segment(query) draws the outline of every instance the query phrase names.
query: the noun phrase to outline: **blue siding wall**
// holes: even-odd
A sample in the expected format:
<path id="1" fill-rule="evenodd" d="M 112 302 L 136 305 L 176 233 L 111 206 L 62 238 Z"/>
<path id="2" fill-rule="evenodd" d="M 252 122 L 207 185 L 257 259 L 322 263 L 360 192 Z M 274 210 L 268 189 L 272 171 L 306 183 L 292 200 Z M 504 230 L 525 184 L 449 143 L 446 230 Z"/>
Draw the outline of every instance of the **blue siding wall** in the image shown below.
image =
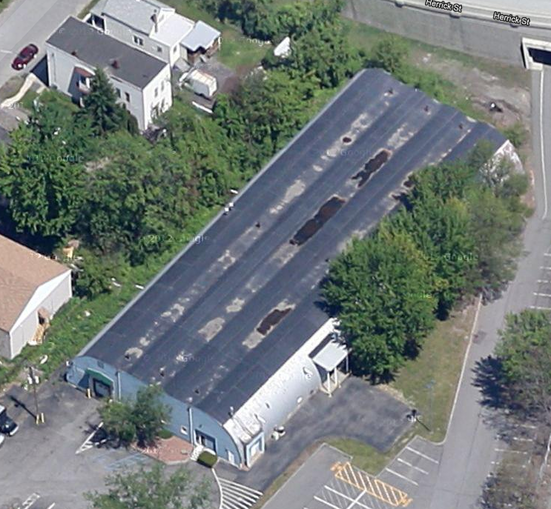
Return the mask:
<path id="1" fill-rule="evenodd" d="M 172 408 L 172 417 L 171 422 L 167 427 L 174 435 L 193 443 L 196 431 L 216 439 L 216 451 L 219 457 L 228 460 L 230 452 L 236 459 L 237 463 L 243 463 L 243 459 L 239 449 L 232 438 L 220 423 L 204 412 L 164 393 L 162 400 Z M 86 370 L 90 369 L 99 372 L 113 381 L 113 398 L 134 398 L 139 389 L 146 385 L 135 377 L 123 371 L 118 371 L 110 365 L 88 356 L 81 356 L 74 359 L 66 374 L 66 378 L 68 382 L 83 390 L 90 388 L 90 377 Z M 187 435 L 182 433 L 182 427 L 187 428 Z"/>

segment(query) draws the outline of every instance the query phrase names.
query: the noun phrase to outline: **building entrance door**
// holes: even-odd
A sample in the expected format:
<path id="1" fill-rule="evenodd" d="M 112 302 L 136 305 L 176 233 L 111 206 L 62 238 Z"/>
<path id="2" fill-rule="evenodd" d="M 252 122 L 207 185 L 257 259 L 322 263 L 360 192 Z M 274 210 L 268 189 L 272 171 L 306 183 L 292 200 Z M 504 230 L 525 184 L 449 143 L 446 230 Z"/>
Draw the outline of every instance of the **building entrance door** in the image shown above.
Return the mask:
<path id="1" fill-rule="evenodd" d="M 213 450 L 211 451 L 216 452 L 216 442 L 214 438 L 207 435 L 200 431 L 196 431 L 196 439 L 197 443 L 208 449 Z"/>

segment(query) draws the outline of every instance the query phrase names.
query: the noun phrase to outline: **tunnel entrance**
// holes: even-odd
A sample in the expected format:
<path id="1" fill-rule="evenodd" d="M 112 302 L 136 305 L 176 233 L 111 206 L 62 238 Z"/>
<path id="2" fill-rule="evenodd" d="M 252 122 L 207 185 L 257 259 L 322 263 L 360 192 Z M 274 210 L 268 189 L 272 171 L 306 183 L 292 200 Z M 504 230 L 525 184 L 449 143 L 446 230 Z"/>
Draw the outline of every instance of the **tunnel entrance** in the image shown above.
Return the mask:
<path id="1" fill-rule="evenodd" d="M 551 66 L 551 41 L 546 41 L 523 38 L 522 43 L 522 48 L 525 66 L 527 69 L 536 70 L 541 70 L 544 65 L 548 65 Z"/>

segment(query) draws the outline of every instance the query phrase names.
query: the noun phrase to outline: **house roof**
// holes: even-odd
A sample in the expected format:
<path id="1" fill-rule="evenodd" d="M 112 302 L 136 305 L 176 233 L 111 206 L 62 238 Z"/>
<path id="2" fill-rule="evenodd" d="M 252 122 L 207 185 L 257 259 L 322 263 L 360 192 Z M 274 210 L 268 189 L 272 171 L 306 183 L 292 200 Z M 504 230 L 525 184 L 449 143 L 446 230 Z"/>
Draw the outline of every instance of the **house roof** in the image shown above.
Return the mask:
<path id="1" fill-rule="evenodd" d="M 107 16 L 117 20 L 143 33 L 150 34 L 154 27 L 154 17 L 157 16 L 158 23 L 162 24 L 166 18 L 176 11 L 172 8 L 155 0 L 102 0 L 91 9 L 91 13 L 100 16 Z"/>
<path id="2" fill-rule="evenodd" d="M 208 48 L 221 34 L 220 32 L 209 25 L 201 21 L 198 21 L 192 31 L 182 40 L 182 44 L 188 49 L 195 52 L 199 48 Z"/>
<path id="3" fill-rule="evenodd" d="M 5 237 L 0 235 L 0 330 L 9 331 L 15 323 L 25 306 L 39 286 L 68 271 L 68 268 L 21 245 Z"/>
<path id="4" fill-rule="evenodd" d="M 92 26 L 73 17 L 69 17 L 48 40 L 47 44 L 74 56 L 83 63 L 88 65 L 91 69 L 101 68 L 109 74 L 121 80 L 132 84 L 142 89 L 165 68 L 168 64 L 100 32 Z M 116 67 L 112 64 L 116 63 Z"/>
<path id="5" fill-rule="evenodd" d="M 173 14 L 161 24 L 157 32 L 152 31 L 151 36 L 152 39 L 163 43 L 170 47 L 171 47 L 178 43 L 193 30 L 194 22 L 178 14 Z"/>
<path id="6" fill-rule="evenodd" d="M 329 260 L 339 254 L 353 235 L 364 236 L 398 204 L 396 196 L 402 192 L 410 173 L 431 163 L 463 156 L 483 137 L 500 147 L 505 139 L 490 126 L 473 121 L 451 107 L 436 102 L 419 91 L 402 84 L 380 70 L 364 70 L 239 194 L 230 213 L 220 215 L 81 353 L 110 364 L 147 383 L 161 383 L 168 395 L 194 405 L 224 423 L 232 406 L 237 412 L 328 319 L 320 304 L 319 283 L 327 272 Z M 388 151 L 388 162 L 369 176 L 364 174 L 384 148 Z"/>

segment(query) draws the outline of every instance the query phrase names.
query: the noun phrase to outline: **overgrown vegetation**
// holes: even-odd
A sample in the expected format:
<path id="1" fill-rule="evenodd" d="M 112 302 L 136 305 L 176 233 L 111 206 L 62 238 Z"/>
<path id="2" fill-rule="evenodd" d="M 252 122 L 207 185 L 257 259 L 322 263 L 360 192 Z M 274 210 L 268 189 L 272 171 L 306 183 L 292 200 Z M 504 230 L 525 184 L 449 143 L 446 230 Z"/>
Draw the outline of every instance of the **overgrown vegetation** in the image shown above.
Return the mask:
<path id="1" fill-rule="evenodd" d="M 293 136 L 345 80 L 366 64 L 393 70 L 397 77 L 438 97 L 438 89 L 449 89 L 438 79 L 419 72 L 405 61 L 401 41 L 384 37 L 370 55 L 353 47 L 347 38 L 339 13 L 342 0 L 317 0 L 307 3 L 274 3 L 269 0 L 210 0 L 196 4 L 197 18 L 204 8 L 212 14 L 205 19 L 213 23 L 215 18 L 239 26 L 247 37 L 276 43 L 289 34 L 294 49 L 287 58 L 274 59 L 270 48 L 264 60 L 265 70 L 250 74 L 232 95 L 219 97 L 212 118 L 201 115 L 177 97 L 172 109 L 158 121 L 167 134 L 153 144 L 136 134 L 135 121 L 116 104 L 114 91 L 100 70 L 92 81 L 92 89 L 81 111 L 58 94 L 48 90 L 32 108 L 30 120 L 13 132 L 13 144 L 0 155 L 0 195 L 8 200 L 7 207 L 0 208 L 0 231 L 44 253 L 57 252 L 70 238 L 81 240 L 75 272 L 75 292 L 78 298 L 57 316 L 48 332 L 48 342 L 31 353 L 23 352 L 21 359 L 47 352 L 50 360 L 44 371 L 53 372 L 53 364 L 73 356 L 137 291 L 186 243 L 229 197 L 230 188 L 239 188 L 259 170 L 265 162 Z M 18 360 L 0 369 L 0 380 L 9 380 L 17 370 Z M 438 306 L 456 290 L 451 286 L 437 293 Z M 415 254 L 420 249 L 405 237 L 401 241 Z M 431 267 L 430 259 L 417 270 L 420 278 Z M 179 0 L 168 2 L 180 7 Z M 192 2 L 185 9 L 194 9 Z"/>
<path id="2" fill-rule="evenodd" d="M 424 338 L 433 327 L 437 318 L 446 318 L 455 304 L 481 290 L 491 294 L 497 292 L 512 276 L 519 247 L 517 239 L 528 211 L 522 204 L 521 197 L 526 189 L 526 178 L 512 173 L 511 167 L 503 160 L 496 164 L 491 161 L 491 147 L 483 142 L 474 150 L 468 160 L 430 167 L 412 177 L 413 190 L 404 198 L 404 206 L 398 213 L 384 221 L 373 235 L 363 240 L 357 240 L 331 264 L 324 292 L 330 311 L 339 318 L 341 329 L 352 348 L 355 371 L 376 381 L 388 381 L 407 358 L 414 358 L 422 347 Z"/>
<path id="3" fill-rule="evenodd" d="M 200 509 L 208 506 L 209 500 L 209 491 L 207 482 L 195 483 L 188 469 L 180 467 L 168 476 L 165 466 L 156 462 L 150 470 L 141 469 L 137 471 L 129 471 L 117 472 L 108 476 L 106 482 L 108 489 L 107 493 L 90 492 L 86 496 L 93 509 L 121 509 L 125 508 L 142 509 L 162 508 L 167 509 Z"/>

